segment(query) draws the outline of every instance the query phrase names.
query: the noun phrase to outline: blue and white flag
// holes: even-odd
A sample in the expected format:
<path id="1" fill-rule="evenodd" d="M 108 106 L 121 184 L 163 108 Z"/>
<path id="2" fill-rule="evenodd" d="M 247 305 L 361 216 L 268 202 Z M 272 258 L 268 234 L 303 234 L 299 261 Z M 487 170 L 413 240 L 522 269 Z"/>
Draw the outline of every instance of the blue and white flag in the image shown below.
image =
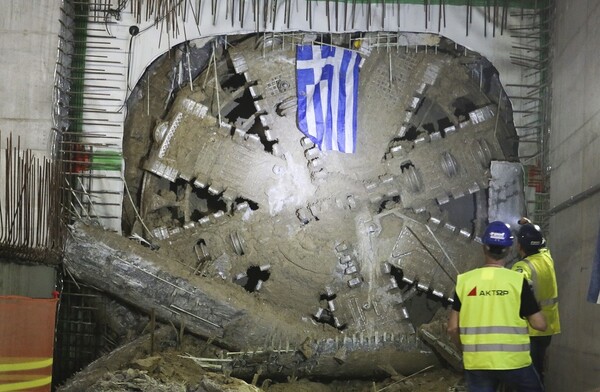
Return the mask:
<path id="1" fill-rule="evenodd" d="M 298 105 L 297 110 L 299 130 L 310 138 L 322 151 L 333 150 L 348 153 L 354 153 L 356 149 L 356 139 L 357 127 L 359 68 L 361 58 L 357 52 L 338 47 L 331 46 L 299 45 L 296 52 L 296 66 Z"/>

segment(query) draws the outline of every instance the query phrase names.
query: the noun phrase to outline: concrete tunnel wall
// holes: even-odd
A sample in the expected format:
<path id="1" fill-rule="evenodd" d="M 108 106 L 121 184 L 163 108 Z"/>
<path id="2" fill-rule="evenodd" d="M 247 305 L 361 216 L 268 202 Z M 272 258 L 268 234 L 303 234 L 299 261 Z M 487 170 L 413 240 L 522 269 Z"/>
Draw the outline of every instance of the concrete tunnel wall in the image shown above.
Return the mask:
<path id="1" fill-rule="evenodd" d="M 549 157 L 551 168 L 550 208 L 567 205 L 570 199 L 600 183 L 600 173 L 597 168 L 600 164 L 600 81 L 598 74 L 600 63 L 600 42 L 597 37 L 600 33 L 600 3 L 593 0 L 558 0 L 556 4 L 552 87 L 552 107 Z M 548 392 L 598 390 L 600 381 L 600 306 L 586 301 L 600 221 L 600 194 L 597 193 L 557 212 L 550 219 L 549 246 L 555 259 L 559 292 L 562 333 L 554 338 L 549 350 Z"/>
<path id="2" fill-rule="evenodd" d="M 2 54 L 0 58 L 0 94 L 2 101 L 0 108 L 0 130 L 1 134 L 0 147 L 5 148 L 7 135 L 12 131 L 14 143 L 21 137 L 21 146 L 46 153 L 50 142 L 50 130 L 52 126 L 52 98 L 54 82 L 54 73 L 57 57 L 58 36 L 60 29 L 59 21 L 61 2 L 53 0 L 40 0 L 35 2 L 7 1 L 0 2 L 0 50 Z"/>

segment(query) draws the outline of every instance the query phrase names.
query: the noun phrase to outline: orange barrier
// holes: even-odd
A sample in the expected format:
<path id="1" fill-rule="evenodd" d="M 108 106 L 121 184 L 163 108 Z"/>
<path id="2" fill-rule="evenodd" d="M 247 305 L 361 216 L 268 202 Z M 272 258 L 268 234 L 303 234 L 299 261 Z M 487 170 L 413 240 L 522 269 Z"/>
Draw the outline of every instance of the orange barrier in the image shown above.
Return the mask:
<path id="1" fill-rule="evenodd" d="M 18 296 L 0 296 L 0 392 L 13 391 L 49 392 L 51 389 L 53 353 L 57 299 L 36 299 Z"/>

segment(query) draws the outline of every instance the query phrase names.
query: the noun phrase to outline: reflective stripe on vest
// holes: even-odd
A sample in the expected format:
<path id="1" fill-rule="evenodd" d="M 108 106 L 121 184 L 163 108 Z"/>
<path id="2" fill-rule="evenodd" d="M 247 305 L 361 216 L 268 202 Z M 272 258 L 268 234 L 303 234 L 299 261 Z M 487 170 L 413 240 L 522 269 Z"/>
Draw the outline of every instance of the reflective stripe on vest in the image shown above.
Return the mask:
<path id="1" fill-rule="evenodd" d="M 535 295 L 539 295 L 539 281 L 537 277 L 537 272 L 533 264 L 530 260 L 526 258 L 526 259 L 522 260 L 527 264 L 530 269 L 533 289 Z M 547 307 L 558 303 L 558 299 L 559 298 L 555 297 L 544 300 L 538 302 L 541 307 Z"/>
<path id="2" fill-rule="evenodd" d="M 531 273 L 531 282 L 533 286 L 533 288 L 534 294 L 539 292 L 538 285 L 537 272 L 533 264 L 530 260 L 526 258 L 526 259 L 522 260 L 527 264 L 530 269 Z"/>
<path id="3" fill-rule="evenodd" d="M 460 328 L 460 332 L 462 336 L 473 335 L 495 334 L 518 335 L 528 335 L 528 327 L 490 326 L 484 327 L 468 327 Z M 529 351 L 529 344 L 493 344 L 481 343 L 479 344 L 463 344 L 463 352 L 487 352 L 491 351 L 518 352 Z"/>
<path id="4" fill-rule="evenodd" d="M 485 327 L 460 327 L 460 333 L 465 335 L 486 334 L 528 334 L 528 327 L 520 327 L 498 326 L 487 326 Z"/>
<path id="5" fill-rule="evenodd" d="M 472 345 L 468 344 L 463 346 L 463 352 L 490 352 L 494 351 L 503 352 L 529 352 L 530 348 L 530 344 L 482 344 Z"/>
<path id="6" fill-rule="evenodd" d="M 554 298 L 553 298 L 545 300 L 539 302 L 540 306 L 545 307 L 547 307 L 558 303 L 558 298 L 556 297 Z"/>

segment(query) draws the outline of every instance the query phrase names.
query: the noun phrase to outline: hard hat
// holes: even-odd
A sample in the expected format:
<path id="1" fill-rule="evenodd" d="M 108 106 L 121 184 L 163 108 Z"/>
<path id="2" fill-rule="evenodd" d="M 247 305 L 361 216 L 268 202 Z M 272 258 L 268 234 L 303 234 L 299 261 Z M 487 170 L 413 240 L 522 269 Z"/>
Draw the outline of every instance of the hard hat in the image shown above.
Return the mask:
<path id="1" fill-rule="evenodd" d="M 519 228 L 517 235 L 517 239 L 520 245 L 525 249 L 533 250 L 541 248 L 545 245 L 545 240 L 542 234 L 540 227 L 536 225 L 530 223 L 526 223 Z"/>
<path id="2" fill-rule="evenodd" d="M 508 247 L 512 246 L 513 242 L 513 236 L 509 226 L 505 223 L 500 221 L 492 221 L 487 227 L 482 238 L 483 244 L 494 246 L 504 247 Z"/>

